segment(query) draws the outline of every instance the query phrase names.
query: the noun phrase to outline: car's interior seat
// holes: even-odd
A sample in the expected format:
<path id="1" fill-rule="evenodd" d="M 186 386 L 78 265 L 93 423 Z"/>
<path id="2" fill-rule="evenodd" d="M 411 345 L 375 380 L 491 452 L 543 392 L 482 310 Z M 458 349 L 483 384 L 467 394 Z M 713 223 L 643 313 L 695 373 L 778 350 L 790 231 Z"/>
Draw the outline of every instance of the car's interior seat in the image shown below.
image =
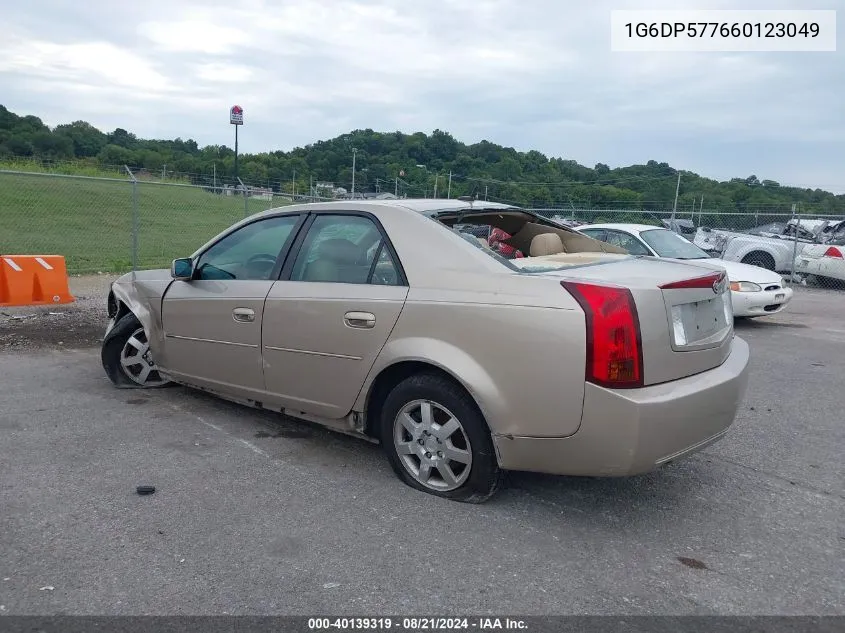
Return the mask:
<path id="1" fill-rule="evenodd" d="M 563 243 L 559 235 L 555 233 L 544 233 L 536 235 L 532 239 L 530 245 L 529 255 L 533 257 L 539 256 L 552 255 L 565 252 Z"/>
<path id="2" fill-rule="evenodd" d="M 366 283 L 370 267 L 367 261 L 365 249 L 348 240 L 340 238 L 335 238 L 322 241 L 317 248 L 317 258 L 306 266 L 303 277 L 303 281 L 312 281 L 350 283 Z"/>

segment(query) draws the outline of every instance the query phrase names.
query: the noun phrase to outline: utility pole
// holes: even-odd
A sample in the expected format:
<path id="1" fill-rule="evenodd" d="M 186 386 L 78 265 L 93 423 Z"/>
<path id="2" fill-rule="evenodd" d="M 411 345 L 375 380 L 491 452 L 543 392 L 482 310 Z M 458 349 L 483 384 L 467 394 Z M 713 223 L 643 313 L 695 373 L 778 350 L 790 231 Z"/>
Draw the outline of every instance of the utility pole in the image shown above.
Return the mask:
<path id="1" fill-rule="evenodd" d="M 673 207 L 672 216 L 672 220 L 675 221 L 675 215 L 677 207 L 677 203 L 678 199 L 680 182 L 681 176 L 680 170 L 678 173 L 678 177 L 674 202 Z"/>
<path id="2" fill-rule="evenodd" d="M 213 163 L 213 188 L 216 192 L 217 185 L 216 184 L 216 163 L 217 162 Z"/>
<path id="3" fill-rule="evenodd" d="M 295 183 L 296 185 L 295 175 L 296 173 L 294 168 L 293 172 L 292 181 L 292 201 L 295 201 Z"/>
<path id="4" fill-rule="evenodd" d="M 437 198 L 437 189 L 439 174 L 436 174 L 435 177 L 434 187 L 433 198 Z"/>
<path id="5" fill-rule="evenodd" d="M 487 201 L 488 197 L 488 187 L 489 186 L 485 185 L 485 201 Z"/>
<path id="6" fill-rule="evenodd" d="M 395 177 L 395 189 L 394 194 L 397 199 L 398 197 L 398 177 L 399 176 Z"/>
<path id="7" fill-rule="evenodd" d="M 163 165 L 162 174 L 162 180 L 163 182 L 166 178 L 166 164 Z"/>
<path id="8" fill-rule="evenodd" d="M 447 198 L 451 198 L 451 188 L 452 178 L 452 174 L 451 169 L 449 173 L 449 178 L 447 194 Z"/>
<path id="9" fill-rule="evenodd" d="M 310 196 L 312 202 L 314 202 L 314 196 L 313 179 L 313 175 L 312 175 L 310 176 L 309 177 L 309 198 Z"/>
<path id="10" fill-rule="evenodd" d="M 354 200 L 355 188 L 355 183 L 356 161 L 356 157 L 357 149 L 353 147 L 352 150 L 353 157 L 352 174 L 352 182 L 351 191 L 352 197 Z"/>
<path id="11" fill-rule="evenodd" d="M 798 231 L 800 224 L 800 218 L 796 219 L 796 209 L 797 205 L 793 202 L 791 211 L 792 213 L 792 217 L 795 222 L 793 230 L 793 252 L 790 264 L 790 282 L 795 282 L 795 261 L 797 254 L 797 245 Z"/>

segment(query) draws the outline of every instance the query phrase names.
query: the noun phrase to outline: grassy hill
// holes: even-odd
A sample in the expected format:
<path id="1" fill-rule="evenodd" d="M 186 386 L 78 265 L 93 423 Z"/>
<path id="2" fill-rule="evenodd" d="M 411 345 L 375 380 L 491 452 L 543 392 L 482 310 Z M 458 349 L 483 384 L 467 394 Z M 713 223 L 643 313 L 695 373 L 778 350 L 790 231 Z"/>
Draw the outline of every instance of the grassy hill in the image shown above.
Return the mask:
<path id="1" fill-rule="evenodd" d="M 133 188 L 130 181 L 118 179 L 112 174 L 110 179 L 54 174 L 50 175 L 0 172 L 0 254 L 57 254 L 65 256 L 69 273 L 121 272 L 131 269 Z M 138 185 L 138 263 L 140 268 L 169 267 L 172 258 L 188 255 L 210 238 L 246 215 L 283 204 L 277 200 L 247 199 L 247 209 L 244 197 L 216 195 L 200 188 L 178 184 L 163 184 L 140 181 Z"/>

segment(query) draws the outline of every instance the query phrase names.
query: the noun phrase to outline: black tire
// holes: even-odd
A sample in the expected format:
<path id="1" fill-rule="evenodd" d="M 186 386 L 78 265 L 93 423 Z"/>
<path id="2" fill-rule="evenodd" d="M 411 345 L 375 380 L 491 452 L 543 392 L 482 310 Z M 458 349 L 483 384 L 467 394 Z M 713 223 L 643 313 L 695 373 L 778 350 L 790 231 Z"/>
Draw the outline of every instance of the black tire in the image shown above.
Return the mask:
<path id="1" fill-rule="evenodd" d="M 101 350 L 101 361 L 106 374 L 114 385 L 120 388 L 157 388 L 171 385 L 171 382 L 155 383 L 145 385 L 133 380 L 127 372 L 121 362 L 121 354 L 129 339 L 139 330 L 143 330 L 143 326 L 134 314 L 130 313 L 122 317 L 109 332 L 104 339 Z"/>
<path id="2" fill-rule="evenodd" d="M 501 486 L 505 473 L 499 468 L 489 428 L 472 398 L 458 384 L 443 376 L 432 373 L 420 373 L 403 380 L 388 395 L 381 410 L 380 439 L 390 464 L 397 476 L 408 486 L 427 493 L 465 503 L 481 503 L 489 499 Z M 471 462 L 469 475 L 459 487 L 451 490 L 436 490 L 417 481 L 403 464 L 394 442 L 394 423 L 400 411 L 407 405 L 418 400 L 426 400 L 446 409 L 457 418 L 470 444 Z"/>
<path id="3" fill-rule="evenodd" d="M 742 262 L 743 263 L 763 268 L 774 271 L 775 269 L 775 260 L 770 254 L 759 251 L 755 251 L 743 257 Z"/>

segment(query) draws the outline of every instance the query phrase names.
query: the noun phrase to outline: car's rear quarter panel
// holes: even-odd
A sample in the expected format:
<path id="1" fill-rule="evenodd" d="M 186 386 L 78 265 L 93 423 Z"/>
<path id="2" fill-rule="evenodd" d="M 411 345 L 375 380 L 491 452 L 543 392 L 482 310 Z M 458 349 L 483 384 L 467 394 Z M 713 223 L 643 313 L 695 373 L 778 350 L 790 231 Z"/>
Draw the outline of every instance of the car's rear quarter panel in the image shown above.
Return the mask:
<path id="1" fill-rule="evenodd" d="M 586 348 L 584 314 L 571 298 L 555 281 L 504 274 L 488 289 L 473 289 L 474 275 L 446 273 L 436 281 L 437 288 L 412 286 L 400 317 L 368 378 L 370 383 L 384 368 L 401 361 L 423 361 L 439 367 L 461 382 L 478 404 L 494 434 L 516 434 L 541 437 L 562 437 L 576 432 L 580 424 L 584 393 L 585 355 Z M 479 285 L 489 285 L 490 276 L 478 275 Z"/>

